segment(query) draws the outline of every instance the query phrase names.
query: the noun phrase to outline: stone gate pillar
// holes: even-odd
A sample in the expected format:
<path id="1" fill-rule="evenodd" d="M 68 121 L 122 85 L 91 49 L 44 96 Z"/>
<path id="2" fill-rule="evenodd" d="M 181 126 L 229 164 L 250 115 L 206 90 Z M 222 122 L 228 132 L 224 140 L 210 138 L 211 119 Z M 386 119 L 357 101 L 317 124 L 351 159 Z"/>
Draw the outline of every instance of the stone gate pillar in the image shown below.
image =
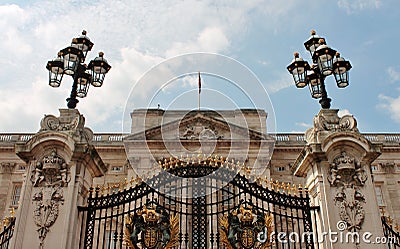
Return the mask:
<path id="1" fill-rule="evenodd" d="M 106 168 L 91 142 L 93 134 L 90 129 L 84 127 L 84 118 L 76 109 L 60 109 L 60 116 L 46 115 L 41 122 L 41 129 L 28 142 L 16 144 L 16 154 L 28 164 L 26 179 L 23 184 L 20 205 L 18 209 L 14 235 L 10 248 L 27 248 L 52 249 L 57 248 L 64 249 L 77 248 L 82 221 L 78 214 L 78 206 L 84 205 L 88 190 L 92 182 L 93 177 L 104 175 Z"/>
<path id="2" fill-rule="evenodd" d="M 312 198 L 313 204 L 320 207 L 317 217 L 317 223 L 320 245 L 327 249 L 374 248 L 386 248 L 386 245 L 375 244 L 375 238 L 383 236 L 381 221 L 369 165 L 380 155 L 381 145 L 371 143 L 358 131 L 356 121 L 353 116 L 347 115 L 339 118 L 337 114 L 338 110 L 328 109 L 322 109 L 314 119 L 314 127 L 308 130 L 305 135 L 307 144 L 295 163 L 295 175 L 305 177 Z"/>

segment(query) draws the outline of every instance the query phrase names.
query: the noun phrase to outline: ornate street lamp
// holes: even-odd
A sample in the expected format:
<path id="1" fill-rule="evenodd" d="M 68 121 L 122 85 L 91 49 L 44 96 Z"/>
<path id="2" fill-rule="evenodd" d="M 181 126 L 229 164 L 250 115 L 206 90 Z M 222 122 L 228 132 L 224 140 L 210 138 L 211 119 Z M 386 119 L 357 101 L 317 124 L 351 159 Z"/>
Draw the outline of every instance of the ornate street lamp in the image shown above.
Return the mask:
<path id="1" fill-rule="evenodd" d="M 97 87 L 101 87 L 103 83 L 105 75 L 112 68 L 103 57 L 104 53 L 100 52 L 98 57 L 90 61 L 89 66 L 84 63 L 87 53 L 91 50 L 94 45 L 86 35 L 86 31 L 82 31 L 82 36 L 73 39 L 71 45 L 59 51 L 57 58 L 48 62 L 46 67 L 49 71 L 49 85 L 53 87 L 59 87 L 61 83 L 64 74 L 72 76 L 73 80 L 74 80 L 70 96 L 67 100 L 67 106 L 72 109 L 75 108 L 78 102 L 77 97 L 82 98 L 86 97 L 90 85 Z"/>
<path id="2" fill-rule="evenodd" d="M 349 77 L 348 73 L 352 66 L 349 61 L 347 61 L 343 58 L 341 58 L 338 52 L 327 45 L 325 39 L 318 36 L 314 30 L 311 32 L 311 36 L 304 44 L 305 48 L 309 51 L 313 61 L 313 65 L 310 67 L 307 61 L 304 61 L 297 52 L 294 54 L 295 58 L 287 68 L 292 75 L 293 76 L 296 87 L 302 88 L 309 84 L 310 93 L 313 98 L 320 99 L 319 103 L 323 109 L 329 109 L 331 100 L 328 96 L 325 86 L 325 78 L 330 75 L 334 75 L 338 87 L 341 88 L 348 86 L 349 82 Z"/>

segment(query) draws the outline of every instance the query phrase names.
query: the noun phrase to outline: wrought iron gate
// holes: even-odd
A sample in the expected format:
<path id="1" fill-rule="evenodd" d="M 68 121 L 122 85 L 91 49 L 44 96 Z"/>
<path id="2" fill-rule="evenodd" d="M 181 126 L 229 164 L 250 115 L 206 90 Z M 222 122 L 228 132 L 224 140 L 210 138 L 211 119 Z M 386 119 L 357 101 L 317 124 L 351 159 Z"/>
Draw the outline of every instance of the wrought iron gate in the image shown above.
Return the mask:
<path id="1" fill-rule="evenodd" d="M 91 190 L 86 207 L 80 207 L 80 213 L 82 220 L 82 233 L 79 244 L 81 248 L 140 248 L 144 249 L 175 248 L 219 248 L 224 249 L 253 248 L 314 248 L 312 231 L 310 202 L 307 194 L 297 190 L 292 186 L 280 184 L 259 179 L 251 183 L 243 174 L 239 174 L 230 168 L 205 164 L 189 164 L 184 167 L 177 167 L 168 169 L 168 173 L 151 178 L 147 183 L 140 181 L 126 181 L 106 187 L 97 187 Z M 171 175 L 182 177 L 182 182 L 173 181 Z M 184 198 L 180 196 L 191 192 L 194 198 Z M 212 179 L 206 182 L 202 177 L 207 175 Z M 223 179 L 233 179 L 229 183 Z M 265 237 L 274 237 L 272 241 Z M 152 189 L 149 185 L 158 187 Z"/>

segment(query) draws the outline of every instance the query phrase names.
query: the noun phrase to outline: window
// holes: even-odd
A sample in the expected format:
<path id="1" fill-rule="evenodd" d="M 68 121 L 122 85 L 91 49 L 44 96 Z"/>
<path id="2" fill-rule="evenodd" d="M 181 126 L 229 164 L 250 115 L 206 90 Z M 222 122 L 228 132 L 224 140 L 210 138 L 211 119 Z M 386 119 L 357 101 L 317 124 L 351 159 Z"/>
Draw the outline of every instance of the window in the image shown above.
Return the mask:
<path id="1" fill-rule="evenodd" d="M 376 165 L 371 165 L 371 171 L 378 171 L 378 166 Z"/>
<path id="2" fill-rule="evenodd" d="M 15 184 L 14 185 L 12 195 L 11 202 L 11 206 L 16 207 L 18 206 L 20 197 L 21 195 L 22 185 L 21 183 L 17 183 Z"/>
<path id="3" fill-rule="evenodd" d="M 283 166 L 278 166 L 280 167 L 276 167 L 276 171 L 278 172 L 282 172 L 285 171 L 285 167 Z"/>
<path id="4" fill-rule="evenodd" d="M 377 199 L 377 202 L 379 206 L 384 206 L 383 194 L 381 186 L 375 186 L 375 191 Z"/>
<path id="5" fill-rule="evenodd" d="M 111 169 L 112 172 L 123 172 L 123 166 L 112 166 Z"/>

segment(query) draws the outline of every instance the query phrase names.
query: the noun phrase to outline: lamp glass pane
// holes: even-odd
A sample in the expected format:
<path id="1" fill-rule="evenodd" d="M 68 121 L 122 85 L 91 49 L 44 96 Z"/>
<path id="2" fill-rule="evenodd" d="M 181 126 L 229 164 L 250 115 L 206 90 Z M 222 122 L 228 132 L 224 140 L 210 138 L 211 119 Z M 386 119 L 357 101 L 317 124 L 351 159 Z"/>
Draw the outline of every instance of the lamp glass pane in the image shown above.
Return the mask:
<path id="1" fill-rule="evenodd" d="M 337 86 L 340 88 L 343 88 L 348 86 L 349 84 L 348 75 L 349 77 L 348 71 L 343 72 L 345 73 L 336 73 L 334 74 L 336 82 L 337 82 Z"/>
<path id="2" fill-rule="evenodd" d="M 318 57 L 318 66 L 320 70 L 323 75 L 327 76 L 331 74 L 332 74 L 332 62 L 333 64 L 332 56 L 328 55 L 322 55 Z M 330 59 L 327 58 L 331 57 L 330 58 Z"/>
<path id="3" fill-rule="evenodd" d="M 294 73 L 292 74 L 293 76 L 296 87 L 301 88 L 305 87 L 307 85 L 306 80 L 306 73 L 304 70 L 303 73 L 296 73 L 298 74 Z"/>
<path id="4" fill-rule="evenodd" d="M 58 87 L 60 86 L 63 75 L 62 73 L 54 73 L 51 71 L 49 71 L 49 85 L 52 87 Z"/>
<path id="5" fill-rule="evenodd" d="M 101 87 L 104 81 L 105 74 L 94 73 L 93 76 L 93 78 L 92 85 L 96 87 Z"/>
<path id="6" fill-rule="evenodd" d="M 77 61 L 71 61 L 64 59 L 64 73 L 68 75 L 73 75 L 75 72 L 78 65 Z"/>

